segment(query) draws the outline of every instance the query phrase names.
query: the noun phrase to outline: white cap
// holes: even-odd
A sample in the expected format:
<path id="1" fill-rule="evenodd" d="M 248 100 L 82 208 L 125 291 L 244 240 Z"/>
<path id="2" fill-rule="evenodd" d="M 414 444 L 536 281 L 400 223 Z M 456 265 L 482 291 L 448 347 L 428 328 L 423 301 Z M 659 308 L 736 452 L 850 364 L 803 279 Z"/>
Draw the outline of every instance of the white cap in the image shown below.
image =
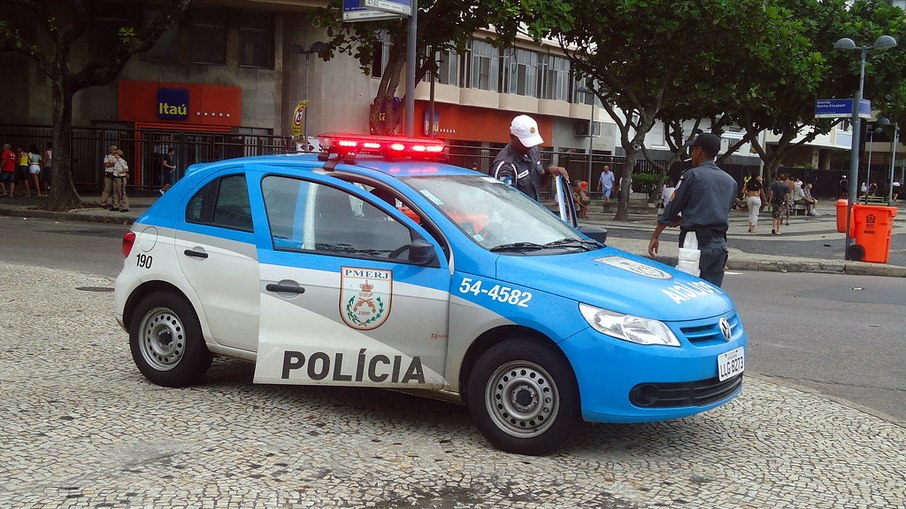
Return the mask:
<path id="1" fill-rule="evenodd" d="M 533 147 L 542 144 L 543 140 L 540 135 L 537 123 L 534 119 L 526 115 L 520 115 L 513 118 L 510 128 L 511 134 L 517 137 L 525 147 Z"/>

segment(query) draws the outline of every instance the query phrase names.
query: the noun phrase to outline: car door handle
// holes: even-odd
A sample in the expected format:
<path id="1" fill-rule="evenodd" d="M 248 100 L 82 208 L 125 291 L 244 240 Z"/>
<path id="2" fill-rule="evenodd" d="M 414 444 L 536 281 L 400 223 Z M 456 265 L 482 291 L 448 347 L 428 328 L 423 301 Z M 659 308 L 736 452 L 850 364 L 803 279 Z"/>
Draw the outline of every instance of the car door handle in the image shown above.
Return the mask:
<path id="1" fill-rule="evenodd" d="M 195 257 L 202 258 L 204 259 L 208 257 L 208 254 L 204 252 L 191 250 L 192 249 L 185 249 L 184 254 L 191 257 Z"/>
<path id="2" fill-rule="evenodd" d="M 290 293 L 301 294 L 305 292 L 305 290 L 303 287 L 280 284 L 271 283 L 266 285 L 266 290 L 271 292 L 280 293 Z"/>

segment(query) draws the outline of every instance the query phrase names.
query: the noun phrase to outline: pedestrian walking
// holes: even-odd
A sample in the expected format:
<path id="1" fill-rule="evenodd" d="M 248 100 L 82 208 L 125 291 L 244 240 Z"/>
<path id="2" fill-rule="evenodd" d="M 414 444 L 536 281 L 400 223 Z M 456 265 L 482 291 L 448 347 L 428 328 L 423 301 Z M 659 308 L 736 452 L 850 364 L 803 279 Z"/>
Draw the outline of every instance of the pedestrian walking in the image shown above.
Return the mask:
<path id="1" fill-rule="evenodd" d="M 103 208 L 113 210 L 113 199 L 112 195 L 113 189 L 113 174 L 116 161 L 115 152 L 119 149 L 114 145 L 110 145 L 108 154 L 105 155 L 103 159 L 103 190 L 99 201 Z"/>
<path id="2" fill-rule="evenodd" d="M 123 151 L 118 149 L 113 153 L 115 161 L 112 174 L 113 186 L 113 204 L 111 210 L 125 212 L 129 211 L 128 199 L 126 195 L 126 182 L 128 177 L 129 169 L 127 164 L 123 156 Z"/>
<path id="3" fill-rule="evenodd" d="M 789 196 L 790 192 L 787 183 L 787 176 L 783 173 L 779 173 L 770 188 L 770 199 L 772 210 L 772 234 L 777 235 L 781 235 L 781 226 L 783 222 L 784 213 L 788 210 L 789 202 Z"/>
<path id="4" fill-rule="evenodd" d="M 565 168 L 549 165 L 547 171 L 542 167 L 539 147 L 543 142 L 537 123 L 534 119 L 526 115 L 518 115 L 512 120 L 510 128 L 510 142 L 498 153 L 491 167 L 491 175 L 503 181 L 507 181 L 538 202 L 543 182 L 548 175 L 554 176 L 561 175 L 568 180 L 569 176 Z"/>
<path id="5" fill-rule="evenodd" d="M 11 149 L 10 144 L 4 144 L 2 154 L 0 154 L 0 197 L 8 196 L 12 199 L 14 192 L 15 184 L 16 155 Z M 7 183 L 10 189 L 7 192 Z"/>
<path id="6" fill-rule="evenodd" d="M 748 180 L 744 188 L 745 199 L 749 214 L 748 221 L 748 231 L 751 233 L 757 233 L 757 224 L 759 216 L 760 208 L 765 201 L 764 185 L 762 183 L 760 175 L 754 173 Z"/>
<path id="7" fill-rule="evenodd" d="M 41 162 L 42 159 L 37 146 L 38 145 L 32 144 L 28 153 L 29 163 L 29 179 L 35 189 L 35 194 L 40 197 L 45 196 L 45 195 L 41 193 L 41 185 L 39 179 L 39 175 L 42 169 Z"/>
<path id="8" fill-rule="evenodd" d="M 169 148 L 166 154 L 164 155 L 161 166 L 161 185 L 162 187 L 159 191 L 161 195 L 170 189 L 175 182 L 175 172 L 177 167 L 175 157 L 175 149 Z"/>
<path id="9" fill-rule="evenodd" d="M 652 257 L 656 256 L 659 248 L 659 235 L 667 226 L 680 226 L 679 246 L 683 245 L 686 235 L 695 234 L 701 255 L 699 266 L 701 277 L 717 286 L 721 286 L 728 257 L 726 234 L 729 227 L 729 213 L 735 202 L 738 188 L 735 180 L 715 163 L 714 159 L 720 151 L 720 137 L 710 133 L 701 133 L 690 145 L 693 167 L 685 171 L 680 179 L 671 201 L 667 203 L 649 242 L 648 251 Z"/>
<path id="10" fill-rule="evenodd" d="M 25 197 L 31 197 L 31 190 L 29 166 L 29 156 L 22 146 L 17 146 L 16 152 L 17 164 L 16 180 L 25 187 Z"/>
<path id="11" fill-rule="evenodd" d="M 615 175 L 611 171 L 609 166 L 605 165 L 599 178 L 598 189 L 602 194 L 602 199 L 606 201 L 610 200 L 615 179 Z"/>

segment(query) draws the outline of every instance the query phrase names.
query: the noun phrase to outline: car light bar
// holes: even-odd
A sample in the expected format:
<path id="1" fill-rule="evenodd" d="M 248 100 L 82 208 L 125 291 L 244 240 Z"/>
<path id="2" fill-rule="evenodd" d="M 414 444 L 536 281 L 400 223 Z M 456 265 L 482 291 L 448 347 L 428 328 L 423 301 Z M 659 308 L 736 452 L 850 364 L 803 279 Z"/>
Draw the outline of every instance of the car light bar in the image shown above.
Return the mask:
<path id="1" fill-rule="evenodd" d="M 429 160 L 441 158 L 445 156 L 446 147 L 444 142 L 439 140 L 385 136 L 370 136 L 347 134 L 330 133 L 320 135 L 319 140 L 321 147 L 321 151 L 318 156 L 320 160 L 328 160 L 331 154 L 336 154 L 343 162 L 354 163 L 357 153 L 378 154 L 388 159 L 396 159 L 407 158 Z"/>

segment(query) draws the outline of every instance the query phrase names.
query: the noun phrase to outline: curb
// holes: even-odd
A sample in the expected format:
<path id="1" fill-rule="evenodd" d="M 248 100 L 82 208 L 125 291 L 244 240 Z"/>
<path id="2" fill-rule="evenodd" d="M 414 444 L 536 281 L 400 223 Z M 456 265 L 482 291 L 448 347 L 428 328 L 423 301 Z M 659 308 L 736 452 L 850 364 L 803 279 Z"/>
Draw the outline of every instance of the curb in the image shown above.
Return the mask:
<path id="1" fill-rule="evenodd" d="M 727 269 L 732 270 L 770 272 L 822 273 L 906 278 L 906 267 L 894 266 L 883 264 L 870 264 L 866 262 L 824 260 L 806 261 L 797 261 L 789 262 L 785 261 L 736 259 L 731 255 L 727 263 Z M 678 261 L 677 256 L 666 256 L 657 258 L 658 262 L 675 267 Z"/>
<path id="2" fill-rule="evenodd" d="M 126 216 L 118 217 L 89 213 L 55 212 L 37 209 L 12 209 L 0 207 L 0 216 L 49 219 L 57 220 L 90 222 L 112 224 L 121 224 L 130 225 L 136 220 L 131 216 Z"/>

